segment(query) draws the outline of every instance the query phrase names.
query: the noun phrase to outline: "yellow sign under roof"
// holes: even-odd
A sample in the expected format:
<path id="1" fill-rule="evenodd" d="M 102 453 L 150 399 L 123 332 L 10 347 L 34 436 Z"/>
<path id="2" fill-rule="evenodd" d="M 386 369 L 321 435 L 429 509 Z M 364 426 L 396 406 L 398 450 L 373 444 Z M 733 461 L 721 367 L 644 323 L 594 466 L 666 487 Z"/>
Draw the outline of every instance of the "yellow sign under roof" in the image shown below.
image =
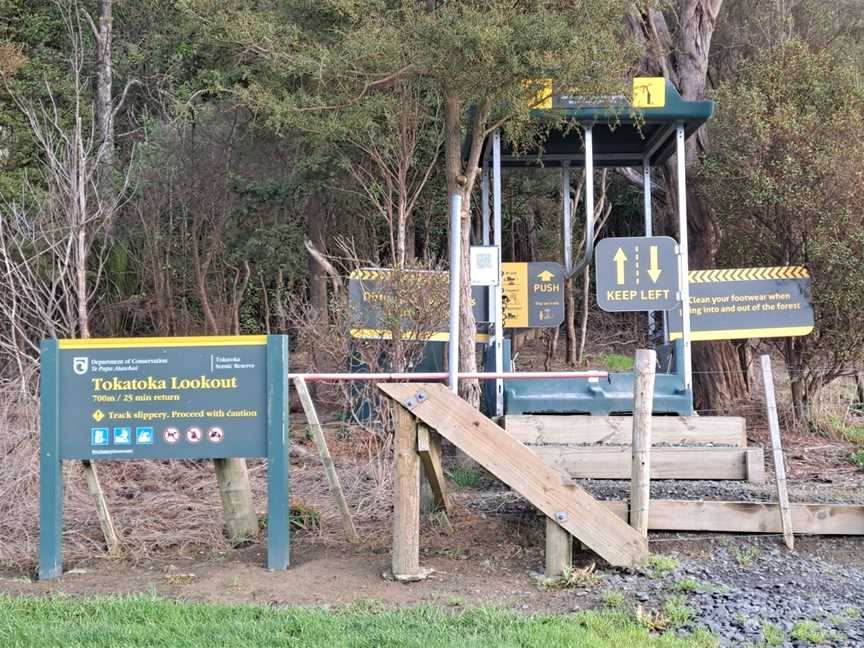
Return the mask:
<path id="1" fill-rule="evenodd" d="M 539 79 L 523 82 L 526 88 L 535 92 L 529 103 L 529 109 L 536 110 L 545 110 L 552 109 L 553 105 L 553 81 L 550 77 L 546 79 Z"/>
<path id="2" fill-rule="evenodd" d="M 638 77 L 633 79 L 633 88 L 632 103 L 635 108 L 661 108 L 665 106 L 666 102 L 666 81 L 664 77 Z"/>

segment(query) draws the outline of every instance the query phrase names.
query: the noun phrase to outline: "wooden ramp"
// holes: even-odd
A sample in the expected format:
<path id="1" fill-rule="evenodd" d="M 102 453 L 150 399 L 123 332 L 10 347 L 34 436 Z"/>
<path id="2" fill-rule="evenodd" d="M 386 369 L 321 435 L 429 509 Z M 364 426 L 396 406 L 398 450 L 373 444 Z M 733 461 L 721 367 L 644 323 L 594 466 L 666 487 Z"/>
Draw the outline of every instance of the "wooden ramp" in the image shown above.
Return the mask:
<path id="1" fill-rule="evenodd" d="M 606 507 L 549 465 L 541 458 L 441 384 L 391 384 L 379 384 L 379 388 L 416 418 L 441 435 L 499 479 L 508 485 L 584 544 L 613 565 L 631 567 L 644 565 L 648 557 L 648 541 Z"/>

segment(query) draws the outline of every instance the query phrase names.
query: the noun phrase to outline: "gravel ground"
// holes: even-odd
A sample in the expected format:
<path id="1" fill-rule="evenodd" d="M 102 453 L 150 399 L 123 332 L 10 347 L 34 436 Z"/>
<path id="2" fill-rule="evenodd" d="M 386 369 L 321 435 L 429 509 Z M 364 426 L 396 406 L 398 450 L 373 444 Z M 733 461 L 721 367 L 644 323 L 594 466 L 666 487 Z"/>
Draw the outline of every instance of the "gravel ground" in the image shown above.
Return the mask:
<path id="1" fill-rule="evenodd" d="M 671 597 L 682 597 L 694 616 L 678 629 L 683 633 L 703 626 L 719 637 L 724 648 L 779 646 L 799 648 L 811 646 L 864 647 L 864 564 L 861 541 L 854 538 L 815 537 L 797 541 L 801 551 L 786 551 L 778 534 L 770 536 L 717 534 L 656 534 L 651 534 L 652 554 L 672 552 L 674 570 L 663 574 L 653 567 L 635 574 L 608 568 L 603 571 L 603 591 L 622 593 L 631 605 L 641 605 L 646 611 L 661 610 Z M 652 481 L 652 497 L 661 498 L 761 501 L 776 499 L 773 484 L 750 484 L 745 482 Z M 479 512 L 529 520 L 538 518 L 536 510 L 516 493 L 499 490 L 459 494 L 458 501 Z M 792 484 L 792 501 L 861 503 L 862 493 L 830 484 L 809 483 Z M 628 497 L 628 481 L 582 480 L 580 484 L 599 499 L 622 499 Z M 765 628 L 777 643 L 765 642 Z M 584 554 L 582 563 L 591 563 L 592 554 Z M 819 638 L 823 641 L 810 641 L 803 637 Z"/>
<path id="2" fill-rule="evenodd" d="M 741 481 L 719 481 L 653 480 L 651 484 L 651 497 L 657 499 L 665 499 L 747 501 L 777 501 L 776 485 L 771 480 L 758 484 Z M 803 503 L 864 504 L 864 491 L 856 484 L 854 488 L 832 483 L 819 483 L 803 481 L 788 481 L 790 501 Z M 629 499 L 629 481 L 615 480 L 578 480 L 579 484 L 599 499 Z"/>
<path id="3" fill-rule="evenodd" d="M 697 559 L 686 557 L 676 558 L 677 567 L 665 575 L 650 569 L 638 574 L 607 572 L 604 581 L 604 591 L 621 593 L 632 602 L 648 609 L 660 609 L 671 596 L 683 597 L 694 614 L 693 618 L 678 629 L 683 633 L 703 626 L 721 638 L 721 645 L 730 647 L 772 645 L 794 647 L 819 646 L 864 646 L 864 569 L 778 548 L 776 539 L 761 538 L 743 543 L 730 541 L 728 546 L 717 548 L 711 556 Z M 779 643 L 765 643 L 765 624 L 773 624 L 780 632 L 775 635 Z M 820 632 L 825 640 L 810 641 L 802 637 L 817 639 Z"/>

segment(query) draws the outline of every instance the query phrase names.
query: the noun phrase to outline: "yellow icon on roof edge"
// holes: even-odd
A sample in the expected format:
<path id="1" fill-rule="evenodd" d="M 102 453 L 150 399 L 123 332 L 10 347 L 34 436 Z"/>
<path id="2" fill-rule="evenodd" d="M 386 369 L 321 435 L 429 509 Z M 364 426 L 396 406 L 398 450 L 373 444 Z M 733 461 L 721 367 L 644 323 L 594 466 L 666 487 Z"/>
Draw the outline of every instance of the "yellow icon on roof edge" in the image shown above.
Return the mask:
<path id="1" fill-rule="evenodd" d="M 523 82 L 526 89 L 534 90 L 534 94 L 529 103 L 529 109 L 536 110 L 545 110 L 553 108 L 553 80 L 550 78 L 525 81 Z"/>
<path id="2" fill-rule="evenodd" d="M 666 102 L 666 85 L 664 77 L 635 77 L 633 81 L 632 104 L 634 108 L 661 108 L 665 106 Z"/>

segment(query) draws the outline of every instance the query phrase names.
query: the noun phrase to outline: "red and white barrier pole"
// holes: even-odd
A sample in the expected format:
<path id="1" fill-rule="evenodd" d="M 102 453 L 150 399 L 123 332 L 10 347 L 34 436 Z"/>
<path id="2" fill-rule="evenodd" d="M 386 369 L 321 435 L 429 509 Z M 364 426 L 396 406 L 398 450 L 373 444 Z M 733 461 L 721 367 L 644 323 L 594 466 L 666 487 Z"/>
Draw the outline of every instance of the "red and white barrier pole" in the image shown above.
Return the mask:
<path id="1" fill-rule="evenodd" d="M 445 372 L 404 372 L 402 373 L 322 373 L 288 374 L 287 379 L 301 378 L 307 382 L 346 382 L 351 381 L 396 382 L 400 381 L 425 382 L 448 381 L 449 374 Z M 559 372 L 459 372 L 458 379 L 497 380 L 495 379 L 514 380 L 571 379 L 587 379 L 591 381 L 597 381 L 608 377 L 608 371 L 588 370 L 587 371 Z"/>

